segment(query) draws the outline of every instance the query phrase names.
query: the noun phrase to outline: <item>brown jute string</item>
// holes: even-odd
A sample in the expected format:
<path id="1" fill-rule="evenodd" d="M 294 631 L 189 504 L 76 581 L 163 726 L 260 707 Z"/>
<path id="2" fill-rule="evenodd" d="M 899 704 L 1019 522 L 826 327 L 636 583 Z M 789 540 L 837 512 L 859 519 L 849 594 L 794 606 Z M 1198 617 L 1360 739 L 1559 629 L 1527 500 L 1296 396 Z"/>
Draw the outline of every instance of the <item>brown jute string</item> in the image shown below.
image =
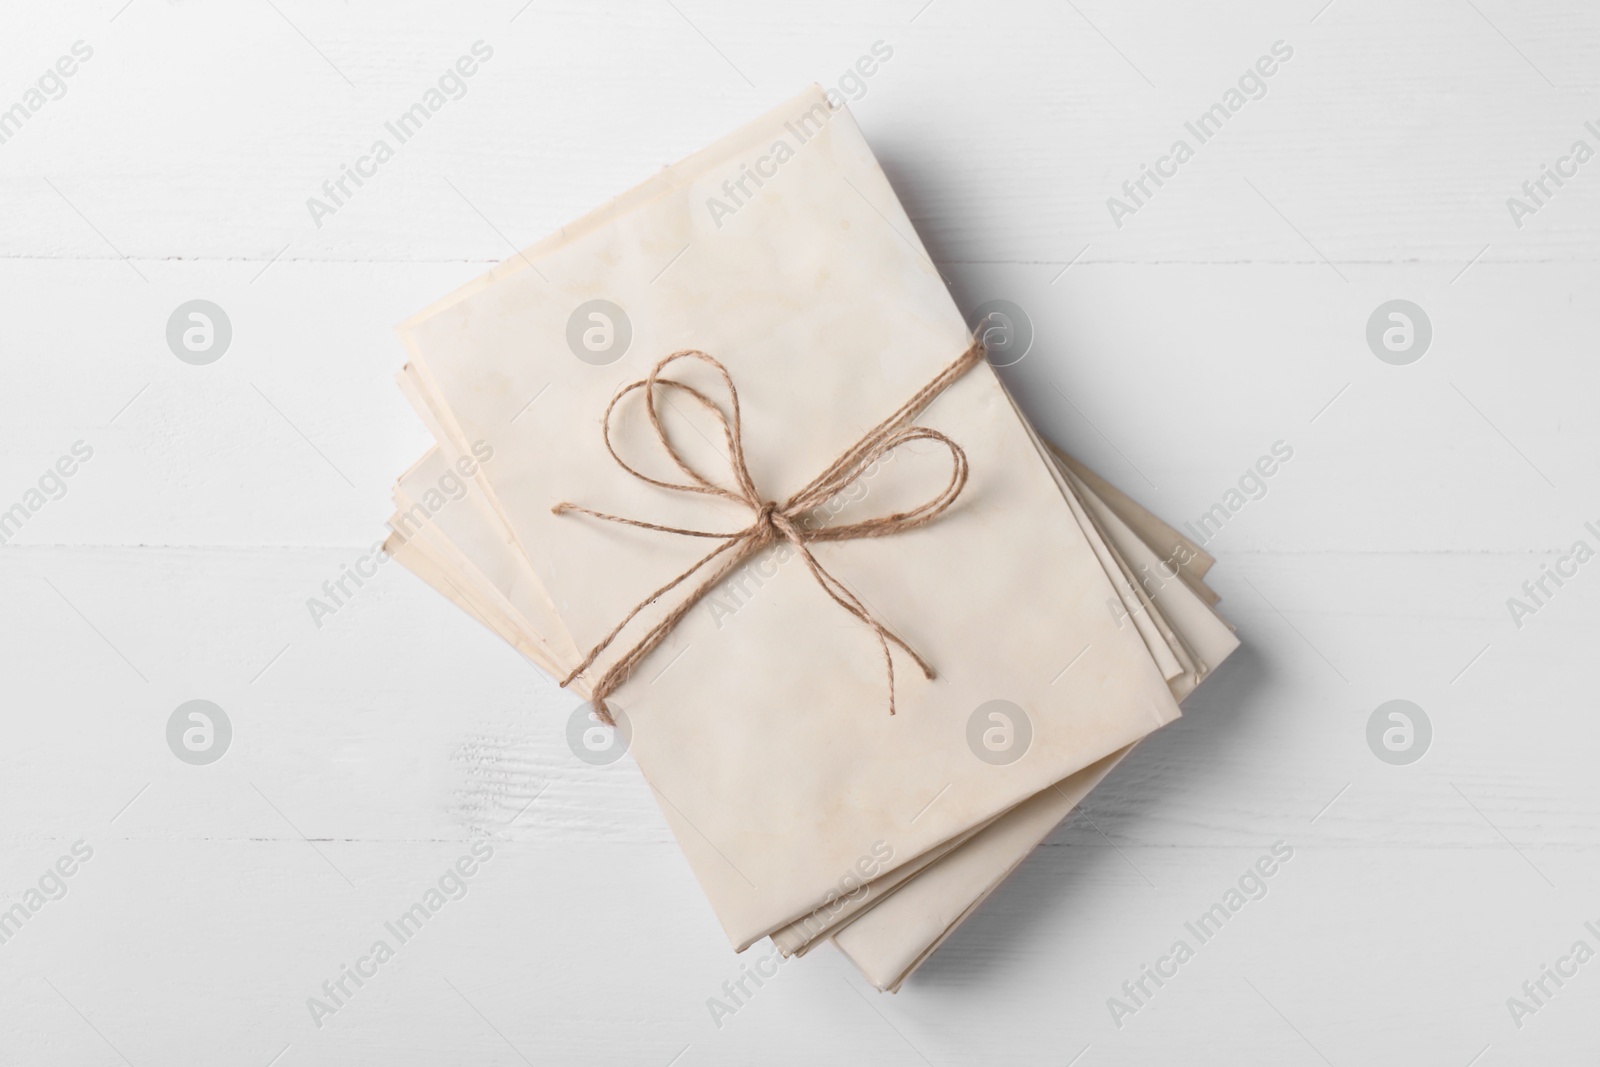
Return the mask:
<path id="1" fill-rule="evenodd" d="M 780 539 L 792 543 L 821 588 L 833 601 L 872 630 L 882 650 L 888 679 L 890 715 L 895 714 L 894 667 L 889 645 L 894 644 L 913 659 L 929 679 L 935 676 L 931 665 L 869 613 L 863 603 L 817 561 L 807 543 L 887 536 L 927 524 L 948 508 L 962 492 L 968 476 L 967 457 L 960 446 L 937 430 L 906 425 L 948 386 L 983 359 L 984 347 L 978 340 L 894 412 L 833 461 L 822 473 L 782 503 L 766 500 L 753 483 L 745 461 L 737 391 L 725 366 L 699 349 L 677 351 L 657 362 L 646 378 L 627 385 L 612 398 L 601 421 L 607 451 L 620 467 L 642 481 L 665 489 L 714 496 L 744 504 L 755 514 L 751 524 L 732 532 L 703 531 L 662 525 L 603 513 L 565 501 L 551 508 L 555 514 L 576 512 L 607 521 L 683 536 L 718 539 L 721 543 L 684 572 L 639 601 L 560 683 L 564 688 L 584 673 L 644 609 L 704 570 L 700 583 L 607 669 L 593 685 L 590 704 L 602 722 L 613 723 L 606 699 L 707 593 L 749 556 Z M 849 487 L 878 459 L 903 444 L 922 440 L 939 442 L 951 451 L 952 475 L 943 490 L 916 508 L 840 526 L 808 528 L 800 517 Z M 691 467 L 673 445 L 660 420 L 656 404 L 656 386 L 677 390 L 715 416 L 724 433 L 735 489 L 716 485 Z M 650 423 L 668 456 L 690 481 L 678 484 L 653 478 L 635 469 L 619 456 L 610 439 L 610 419 L 620 400 L 642 388 Z M 716 370 L 728 392 L 728 412 L 694 387 L 660 375 L 669 364 L 681 359 L 700 360 Z"/>

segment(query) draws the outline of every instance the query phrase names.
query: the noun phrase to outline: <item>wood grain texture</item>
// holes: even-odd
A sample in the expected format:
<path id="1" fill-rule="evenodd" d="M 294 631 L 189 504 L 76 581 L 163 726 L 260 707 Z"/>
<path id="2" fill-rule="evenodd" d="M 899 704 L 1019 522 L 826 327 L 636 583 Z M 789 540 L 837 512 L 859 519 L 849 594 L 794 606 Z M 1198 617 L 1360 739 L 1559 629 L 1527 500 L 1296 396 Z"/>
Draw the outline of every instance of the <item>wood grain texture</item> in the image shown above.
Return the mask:
<path id="1" fill-rule="evenodd" d="M 17 902 L 80 839 L 94 854 L 0 949 L 0 1062 L 24 1064 L 712 1064 L 1585 1063 L 1600 1053 L 1600 963 L 1587 963 L 1518 1028 L 1505 1003 L 1600 921 L 1600 731 L 1591 663 L 1600 629 L 1600 563 L 1587 563 L 1518 628 L 1505 604 L 1599 520 L 1600 159 L 1586 163 L 1518 228 L 1505 202 L 1599 123 L 1600 14 L 1578 0 L 1184 4 L 933 0 L 742 5 L 716 0 L 433 4 L 96 0 L 0 12 L 0 112 L 81 40 L 94 54 L 1 148 L 0 511 L 81 440 L 95 453 L 0 551 L 7 732 L 0 769 L 0 909 Z M 503 644 L 393 565 L 317 626 L 305 603 L 382 535 L 390 483 L 428 444 L 391 380 L 402 358 L 391 325 L 500 259 L 813 81 L 832 86 L 878 40 L 894 48 L 852 107 L 964 309 L 1001 297 L 1026 309 L 1036 342 L 1005 378 L 1038 426 L 1175 525 L 1199 519 L 1279 440 L 1294 456 L 1209 542 L 1213 583 L 1246 645 L 1187 705 L 1185 718 L 1141 747 L 895 998 L 875 996 L 831 950 L 790 963 L 718 1027 L 706 1002 L 742 973 L 632 764 L 584 765 L 563 739 L 572 701 Z M 495 858 L 320 1029 L 305 1005 L 477 840 Z M 480 39 L 494 50 L 455 98 L 319 228 L 305 204 Z M 1119 1029 L 1106 1006 L 1279 839 L 1295 857 Z M 1294 56 L 1119 229 L 1105 205 L 1279 40 Z M 222 762 L 195 768 L 173 758 L 163 732 L 176 705 L 200 696 L 227 709 L 236 734 Z M 1416 301 L 1433 321 L 1432 349 L 1410 367 L 1380 363 L 1363 339 L 1371 311 L 1393 297 Z M 1423 761 L 1395 768 L 1367 749 L 1368 715 L 1394 697 L 1426 708 L 1436 733 Z M 167 316 L 197 296 L 224 307 L 235 336 L 221 361 L 190 367 L 166 348 Z"/>

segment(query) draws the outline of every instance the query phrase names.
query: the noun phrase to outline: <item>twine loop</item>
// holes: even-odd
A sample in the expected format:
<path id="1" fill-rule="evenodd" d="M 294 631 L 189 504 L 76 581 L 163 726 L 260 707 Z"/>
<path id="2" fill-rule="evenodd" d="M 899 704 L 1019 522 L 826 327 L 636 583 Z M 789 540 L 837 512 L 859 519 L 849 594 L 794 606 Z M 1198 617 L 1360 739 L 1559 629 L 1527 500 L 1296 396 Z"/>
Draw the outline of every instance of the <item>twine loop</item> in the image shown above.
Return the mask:
<path id="1" fill-rule="evenodd" d="M 908 424 L 947 387 L 983 359 L 983 343 L 978 340 L 890 416 L 868 432 L 804 487 L 780 504 L 758 493 L 745 463 L 738 393 L 726 368 L 708 353 L 693 349 L 676 351 L 657 362 L 646 377 L 621 388 L 608 404 L 601 423 L 607 452 L 622 469 L 644 482 L 668 490 L 713 496 L 745 505 L 754 515 L 743 529 L 723 532 L 668 526 L 605 513 L 565 501 L 552 507 L 553 514 L 575 512 L 598 519 L 681 536 L 715 539 L 720 543 L 685 571 L 638 602 L 560 683 L 563 688 L 587 672 L 641 612 L 697 575 L 703 575 L 699 583 L 599 676 L 592 686 L 591 705 L 603 723 L 615 723 L 605 700 L 723 578 L 758 550 L 785 539 L 792 544 L 821 588 L 833 601 L 872 630 L 882 652 L 888 681 L 889 713 L 895 714 L 895 680 L 891 644 L 909 656 L 930 680 L 936 675 L 931 665 L 873 615 L 843 583 L 824 568 L 809 548 L 811 543 L 885 536 L 928 524 L 952 505 L 967 483 L 968 467 L 965 451 L 943 432 Z M 946 447 L 952 459 L 951 478 L 941 491 L 914 508 L 838 526 L 811 526 L 802 521 L 806 514 L 854 484 L 875 462 L 896 448 L 915 441 L 931 441 Z M 696 470 L 677 450 L 663 426 L 657 408 L 657 388 L 676 391 L 710 413 L 720 426 L 725 440 L 733 488 L 717 484 Z M 619 457 L 611 439 L 611 418 L 620 401 L 636 390 L 643 390 L 646 410 L 657 440 L 687 482 L 670 482 L 644 474 Z M 692 385 L 661 376 L 666 367 L 679 360 L 703 361 L 718 373 L 729 397 L 726 410 Z"/>

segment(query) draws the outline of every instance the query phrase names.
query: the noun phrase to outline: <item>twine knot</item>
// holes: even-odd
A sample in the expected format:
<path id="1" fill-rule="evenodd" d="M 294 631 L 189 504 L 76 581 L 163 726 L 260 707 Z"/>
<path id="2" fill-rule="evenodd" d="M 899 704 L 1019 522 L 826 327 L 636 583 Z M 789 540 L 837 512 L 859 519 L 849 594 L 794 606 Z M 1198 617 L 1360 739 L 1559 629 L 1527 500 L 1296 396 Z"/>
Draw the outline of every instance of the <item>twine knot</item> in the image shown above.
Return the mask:
<path id="1" fill-rule="evenodd" d="M 775 501 L 768 501 L 760 507 L 753 525 L 760 531 L 758 535 L 764 543 L 769 543 L 777 540 L 785 534 L 779 529 L 775 522 L 775 517 L 779 507 Z"/>
<path id="2" fill-rule="evenodd" d="M 716 539 L 722 543 L 678 576 L 641 600 L 583 659 L 560 684 L 564 688 L 587 671 L 638 614 L 705 569 L 701 582 L 611 665 L 592 686 L 591 705 L 603 723 L 614 723 L 605 699 L 717 583 L 755 552 L 782 539 L 791 542 L 821 588 L 836 604 L 871 629 L 882 651 L 888 682 L 890 715 L 895 714 L 895 682 L 891 643 L 911 658 L 929 679 L 935 676 L 932 666 L 876 618 L 852 592 L 818 562 L 808 545 L 813 542 L 885 536 L 925 525 L 951 506 L 966 484 L 968 468 L 965 452 L 946 435 L 928 428 L 907 425 L 941 392 L 984 358 L 983 344 L 975 340 L 964 353 L 800 490 L 780 504 L 757 492 L 745 462 L 737 391 L 725 366 L 700 350 L 679 350 L 658 361 L 647 376 L 624 387 L 610 401 L 601 420 L 604 443 L 613 460 L 633 477 L 664 489 L 719 497 L 748 506 L 755 516 L 744 529 L 721 532 L 672 527 L 600 512 L 565 501 L 552 507 L 553 514 L 577 512 L 602 520 L 683 536 Z M 852 485 L 869 467 L 897 447 L 921 439 L 945 445 L 953 461 L 950 480 L 942 491 L 915 508 L 835 527 L 805 525 L 801 517 Z M 674 447 L 660 420 L 656 404 L 657 387 L 678 390 L 718 420 L 726 443 L 734 487 L 716 484 L 694 469 Z M 612 414 L 623 397 L 641 388 L 651 425 L 661 446 L 689 482 L 670 482 L 648 476 L 628 464 L 617 453 L 609 435 Z M 698 360 L 717 370 L 730 400 L 727 411 L 693 386 L 660 375 L 665 367 L 680 359 Z"/>

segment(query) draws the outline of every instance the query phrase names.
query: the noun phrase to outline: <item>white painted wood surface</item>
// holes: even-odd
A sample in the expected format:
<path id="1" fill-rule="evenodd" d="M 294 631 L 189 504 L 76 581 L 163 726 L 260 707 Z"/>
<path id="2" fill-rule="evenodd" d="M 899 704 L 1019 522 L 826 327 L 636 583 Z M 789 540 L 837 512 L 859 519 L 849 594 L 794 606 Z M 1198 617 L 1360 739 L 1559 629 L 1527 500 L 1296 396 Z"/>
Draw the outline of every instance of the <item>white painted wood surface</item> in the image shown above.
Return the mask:
<path id="1" fill-rule="evenodd" d="M 0 776 L 0 900 L 9 907 L 81 838 L 94 853 L 0 950 L 0 1062 L 8 1064 L 713 1064 L 1588 1063 L 1600 1052 L 1600 962 L 1589 962 L 1519 1027 L 1505 1002 L 1600 923 L 1600 723 L 1593 679 L 1600 563 L 1588 564 L 1519 629 L 1505 603 L 1599 518 L 1600 161 L 1590 161 L 1518 229 L 1504 202 L 1596 125 L 1600 12 L 1576 0 L 1205 4 L 918 1 L 752 5 L 709 0 L 445 4 L 95 0 L 0 12 L 0 108 L 10 107 L 78 40 L 94 54 L 1 148 L 0 509 L 13 505 L 80 439 L 95 454 L 0 552 L 6 725 Z M 1216 538 L 1214 581 L 1247 646 L 1190 702 L 1186 718 L 1142 747 L 896 998 L 875 995 L 828 949 L 792 964 L 718 1028 L 705 1003 L 741 972 L 630 763 L 590 768 L 564 746 L 569 699 L 486 632 L 392 565 L 319 630 L 304 603 L 381 534 L 390 481 L 427 443 L 390 379 L 402 358 L 390 325 L 490 264 L 814 80 L 831 85 L 879 39 L 895 50 L 852 105 L 964 307 L 1003 296 L 1028 310 L 1038 339 L 1007 376 L 1038 425 L 1174 523 L 1197 518 L 1279 439 L 1295 456 Z M 485 831 L 496 849 L 469 888 L 318 1029 L 305 1005 Z M 1119 1029 L 1106 1005 L 1278 839 L 1296 849 L 1264 900 L 1250 904 Z M 319 229 L 304 204 L 480 39 L 494 54 L 430 123 Z M 1281 39 L 1294 57 L 1119 230 L 1104 203 Z M 193 768 L 167 750 L 167 716 L 193 697 L 225 707 L 236 733 L 224 760 Z M 1390 367 L 1366 348 L 1368 314 L 1398 296 L 1426 309 L 1436 336 L 1420 363 Z M 1422 762 L 1389 767 L 1367 749 L 1367 716 L 1394 697 L 1426 708 L 1436 734 Z M 167 316 L 197 296 L 226 309 L 235 337 L 218 363 L 190 367 L 166 349 Z"/>

